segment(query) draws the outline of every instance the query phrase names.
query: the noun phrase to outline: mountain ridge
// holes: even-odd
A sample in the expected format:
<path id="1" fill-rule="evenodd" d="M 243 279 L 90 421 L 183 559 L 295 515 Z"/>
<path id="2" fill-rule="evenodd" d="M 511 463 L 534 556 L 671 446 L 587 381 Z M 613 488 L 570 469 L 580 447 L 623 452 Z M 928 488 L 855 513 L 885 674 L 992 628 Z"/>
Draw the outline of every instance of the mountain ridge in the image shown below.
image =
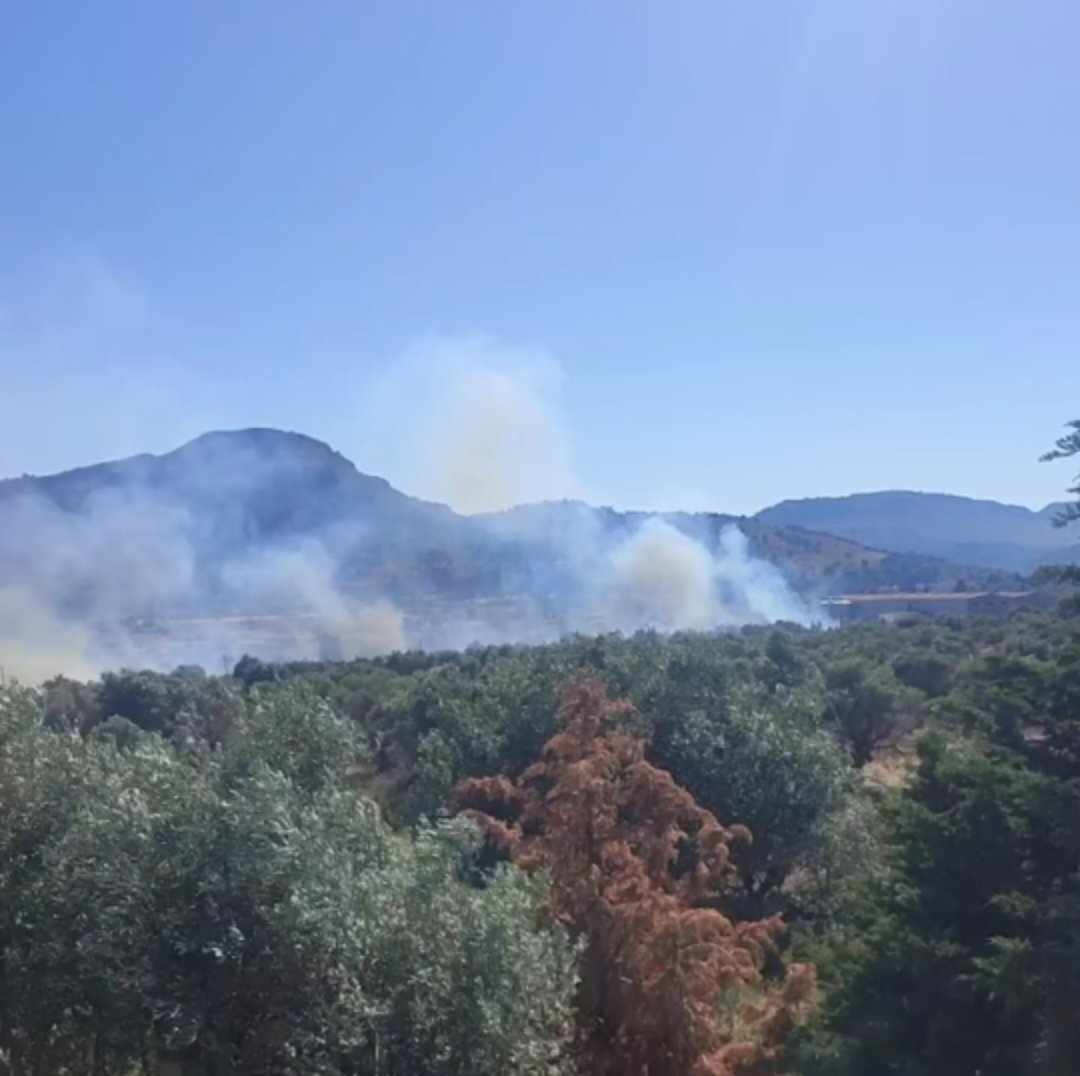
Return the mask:
<path id="1" fill-rule="evenodd" d="M 892 550 L 819 528 L 721 513 L 635 512 L 566 501 L 519 505 L 501 512 L 465 517 L 446 505 L 411 497 L 381 477 L 367 474 L 328 444 L 299 432 L 254 428 L 210 431 L 166 453 L 137 455 L 47 475 L 0 480 L 0 584 L 42 586 L 64 612 L 141 615 L 147 610 L 233 608 L 239 600 L 237 579 L 269 578 L 303 554 L 305 572 L 317 561 L 320 590 L 338 587 L 400 601 L 463 600 L 511 594 L 563 595 L 593 569 L 593 562 L 656 516 L 717 555 L 727 528 L 737 527 L 747 539 L 749 554 L 773 563 L 802 594 L 889 587 L 945 586 L 972 573 L 926 554 Z M 971 581 L 992 585 L 993 575 L 984 570 Z"/>
<path id="2" fill-rule="evenodd" d="M 805 497 L 785 498 L 752 514 L 756 516 L 787 505 L 816 505 L 824 503 L 881 500 L 896 498 L 908 498 L 929 503 L 937 501 L 958 503 L 974 506 L 987 506 L 1025 517 L 1049 518 L 1063 507 L 1065 502 L 1051 502 L 1040 508 L 1033 508 L 1007 501 L 1000 501 L 994 498 L 955 494 L 937 490 L 918 490 L 898 487 L 888 489 L 855 491 L 847 494 L 819 495 Z"/>
<path id="3" fill-rule="evenodd" d="M 1053 516 L 1062 509 L 1061 503 L 1052 503 L 1039 510 L 959 495 L 901 490 L 886 490 L 839 496 L 784 500 L 757 513 L 754 518 L 771 525 L 799 525 L 844 536 L 867 545 L 896 552 L 918 553 L 994 569 L 1028 573 L 1043 564 L 1060 559 L 1080 559 L 1080 548 L 1072 535 L 1053 526 Z"/>

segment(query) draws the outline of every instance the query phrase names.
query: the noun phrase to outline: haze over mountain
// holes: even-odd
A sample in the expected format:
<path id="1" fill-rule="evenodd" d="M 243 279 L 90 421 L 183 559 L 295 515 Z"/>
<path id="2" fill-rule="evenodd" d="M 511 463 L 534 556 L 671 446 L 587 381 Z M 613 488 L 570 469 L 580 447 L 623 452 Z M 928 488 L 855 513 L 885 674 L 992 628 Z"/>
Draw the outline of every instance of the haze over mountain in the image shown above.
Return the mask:
<path id="1" fill-rule="evenodd" d="M 328 445 L 302 434 L 266 429 L 210 432 L 171 452 L 97 464 L 49 476 L 0 480 L 0 508 L 6 523 L 0 542 L 0 571 L 8 582 L 46 577 L 45 563 L 60 539 L 68 539 L 58 580 L 66 592 L 64 605 L 76 612 L 93 606 L 95 593 L 123 577 L 131 612 L 146 608 L 144 576 L 164 567 L 162 537 L 181 539 L 185 547 L 180 573 L 186 583 L 197 584 L 198 604 L 213 595 L 229 598 L 231 569 L 235 562 L 316 542 L 332 560 L 336 582 L 401 598 L 436 594 L 467 599 L 548 585 L 571 548 L 584 548 L 600 536 L 613 543 L 635 534 L 655 513 L 596 508 L 579 501 L 551 501 L 469 516 L 401 492 L 379 477 L 366 474 Z M 800 590 L 814 589 L 824 579 L 878 566 L 885 558 L 867 543 L 823 533 L 807 536 L 804 522 L 768 519 L 783 506 L 752 518 L 716 513 L 665 513 L 663 519 L 715 553 L 725 528 L 736 524 L 748 539 L 753 553 L 777 565 Z M 149 590 L 156 597 L 173 588 L 168 604 L 188 604 L 173 571 Z"/>
<path id="2" fill-rule="evenodd" d="M 848 496 L 787 500 L 758 512 L 755 518 L 771 526 L 800 526 L 836 534 L 882 550 L 927 554 L 960 563 L 1028 574 L 1042 564 L 1080 560 L 1080 547 L 1073 532 L 1053 527 L 1053 519 L 1063 505 L 1051 504 L 1037 512 L 1021 506 L 945 494 L 904 491 L 881 491 Z"/>
<path id="3" fill-rule="evenodd" d="M 225 638 L 241 617 L 247 631 L 262 631 L 257 646 L 280 656 L 373 652 L 413 645 L 441 646 L 555 636 L 569 630 L 708 627 L 785 619 L 810 623 L 824 592 L 889 585 L 944 584 L 966 575 L 985 583 L 990 573 L 970 573 L 926 556 L 889 553 L 805 527 L 710 513 L 620 512 L 575 501 L 549 502 L 471 516 L 403 494 L 381 478 L 365 474 L 326 444 L 297 433 L 253 429 L 206 434 L 172 452 L 98 464 L 49 476 L 0 480 L 0 657 L 8 668 L 68 666 L 71 652 L 88 661 L 166 662 L 180 656 L 214 661 L 248 643 Z M 178 635 L 180 622 L 193 645 L 146 657 L 146 632 Z"/>

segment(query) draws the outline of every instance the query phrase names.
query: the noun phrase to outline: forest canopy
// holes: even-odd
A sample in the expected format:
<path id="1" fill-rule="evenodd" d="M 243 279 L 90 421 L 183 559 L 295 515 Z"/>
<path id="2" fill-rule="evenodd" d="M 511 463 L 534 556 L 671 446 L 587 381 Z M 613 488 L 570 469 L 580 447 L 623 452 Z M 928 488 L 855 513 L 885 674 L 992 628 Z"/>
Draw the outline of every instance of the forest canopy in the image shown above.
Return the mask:
<path id="1" fill-rule="evenodd" d="M 785 1073 L 806 1076 L 1075 1073 L 1080 938 L 1080 630 L 1071 616 L 1023 613 L 1006 620 L 907 620 L 822 631 L 779 625 L 730 633 L 576 637 L 545 646 L 402 653 L 351 662 L 269 664 L 245 657 L 228 676 L 119 670 L 87 683 L 59 677 L 34 690 L 7 683 L 0 694 L 0 931 L 0 1059 L 11 1074 L 412 1073 Z"/>

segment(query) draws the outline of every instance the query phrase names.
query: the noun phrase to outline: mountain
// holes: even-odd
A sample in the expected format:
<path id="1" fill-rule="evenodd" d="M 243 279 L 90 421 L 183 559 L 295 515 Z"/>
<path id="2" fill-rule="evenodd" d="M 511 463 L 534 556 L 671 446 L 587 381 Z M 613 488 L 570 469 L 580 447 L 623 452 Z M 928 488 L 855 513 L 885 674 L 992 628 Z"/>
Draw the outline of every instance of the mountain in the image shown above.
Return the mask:
<path id="1" fill-rule="evenodd" d="M 417 500 L 395 490 L 385 479 L 360 473 L 353 464 L 324 443 L 301 434 L 268 429 L 210 432 L 171 452 L 158 456 L 146 454 L 50 475 L 0 481 L 0 510 L 31 498 L 69 515 L 91 518 L 118 506 L 174 505 L 189 512 L 195 525 L 192 537 L 209 552 L 219 557 L 250 544 L 263 544 L 322 530 L 331 524 L 358 523 L 376 517 L 389 529 L 448 522 L 454 514 L 445 506 Z"/>
<path id="2" fill-rule="evenodd" d="M 233 599 L 236 589 L 250 590 L 252 573 L 271 574 L 273 558 L 287 555 L 319 558 L 319 571 L 356 575 L 383 548 L 406 550 L 428 543 L 433 535 L 452 545 L 467 525 L 447 507 L 407 497 L 383 479 L 361 473 L 341 455 L 312 437 L 269 429 L 208 433 L 163 456 L 142 455 L 51 475 L 0 481 L 0 582 L 45 591 L 64 612 L 135 615 L 162 608 L 202 611 Z"/>
<path id="3" fill-rule="evenodd" d="M 920 586 L 947 589 L 962 580 L 979 588 L 1007 581 L 1001 572 L 962 568 L 922 552 L 896 552 L 796 522 L 715 514 L 626 512 L 569 501 L 526 505 L 503 512 L 471 517 L 407 495 L 310 436 L 268 429 L 210 432 L 171 452 L 107 462 L 48 476 L 0 480 L 0 664 L 11 661 L 12 640 L 57 640 L 75 623 L 105 632 L 155 632 L 194 639 L 239 622 L 255 641 L 183 649 L 182 654 L 258 652 L 295 656 L 297 624 L 306 617 L 307 635 L 349 623 L 354 653 L 358 609 L 391 609 L 373 628 L 384 647 L 548 637 L 563 631 L 662 624 L 689 626 L 725 617 L 811 619 L 817 598 L 827 593 Z M 618 573 L 637 596 L 621 605 L 611 597 Z M 699 603 L 700 591 L 723 587 L 723 607 Z"/>
<path id="4" fill-rule="evenodd" d="M 1046 563 L 1080 561 L 1080 548 L 1075 531 L 1053 527 L 1053 518 L 1062 506 L 1056 503 L 1038 511 L 1019 506 L 944 494 L 903 491 L 884 491 L 840 497 L 787 500 L 759 512 L 754 518 L 768 526 L 799 526 L 831 533 L 883 550 L 923 554 L 959 563 L 1025 574 Z"/>

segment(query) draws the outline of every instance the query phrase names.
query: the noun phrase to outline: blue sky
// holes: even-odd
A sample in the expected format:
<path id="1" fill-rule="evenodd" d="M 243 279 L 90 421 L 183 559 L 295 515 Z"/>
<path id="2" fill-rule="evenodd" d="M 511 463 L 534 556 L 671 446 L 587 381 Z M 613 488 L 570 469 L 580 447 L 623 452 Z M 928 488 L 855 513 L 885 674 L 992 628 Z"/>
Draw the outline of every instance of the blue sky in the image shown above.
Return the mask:
<path id="1" fill-rule="evenodd" d="M 73 4 L 42 1 L 8 11 L 0 52 L 0 474 L 39 473 L 139 451 L 164 451 L 207 428 L 274 425 L 314 434 L 413 493 L 443 495 L 425 466 L 434 415 L 469 424 L 468 391 L 441 405 L 463 368 L 527 383 L 544 427 L 529 451 L 554 458 L 551 470 L 523 466 L 515 497 L 579 494 L 614 505 L 751 511 L 782 498 L 893 487 L 942 490 L 1039 506 L 1061 495 L 1072 470 L 1035 461 L 1080 408 L 1080 6 L 1073 0 L 792 0 L 788 2 L 432 2 Z"/>

